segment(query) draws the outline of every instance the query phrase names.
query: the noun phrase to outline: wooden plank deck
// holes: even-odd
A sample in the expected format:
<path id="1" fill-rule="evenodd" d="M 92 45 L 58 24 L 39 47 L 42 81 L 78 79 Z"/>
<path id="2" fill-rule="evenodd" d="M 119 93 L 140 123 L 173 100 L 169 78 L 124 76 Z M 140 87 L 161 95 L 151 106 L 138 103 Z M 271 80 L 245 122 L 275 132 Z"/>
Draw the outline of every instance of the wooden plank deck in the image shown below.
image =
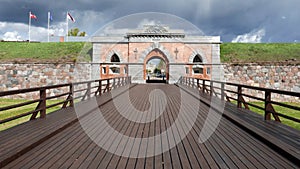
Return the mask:
<path id="1" fill-rule="evenodd" d="M 275 149 L 255 137 L 246 130 L 232 122 L 229 118 L 222 117 L 215 131 L 209 139 L 203 143 L 199 143 L 199 136 L 203 127 L 209 111 L 209 106 L 187 92 L 180 93 L 180 88 L 174 85 L 156 84 L 151 85 L 132 85 L 129 91 L 130 101 L 137 110 L 144 111 L 154 107 L 151 113 L 132 114 L 129 121 L 120 114 L 109 94 L 97 98 L 96 101 L 100 108 L 94 110 L 95 106 L 87 102 L 80 103 L 88 105 L 89 110 L 84 110 L 88 113 L 81 117 L 79 121 L 75 121 L 62 130 L 54 134 L 50 137 L 33 147 L 24 152 L 18 157 L 14 156 L 15 159 L 10 161 L 4 168 L 298 168 L 299 166 L 286 158 L 286 157 Z M 107 126 L 98 121 L 99 110 L 100 110 L 106 121 L 110 126 L 123 135 L 135 138 L 146 138 L 147 142 L 146 146 L 136 139 L 133 143 L 108 132 Z M 99 141 L 116 152 L 120 150 L 124 156 L 128 151 L 131 157 L 137 156 L 141 158 L 133 158 L 121 156 L 107 151 L 96 144 L 85 132 L 80 124 L 89 124 L 90 130 L 89 135 L 93 135 Z M 116 90 L 118 100 L 125 100 L 118 105 L 125 111 L 130 110 L 126 99 L 125 88 L 122 87 Z M 149 94 L 157 88 L 165 94 L 167 104 L 164 110 L 164 102 L 161 98 L 153 96 L 153 100 L 149 103 Z M 195 120 L 195 124 L 187 134 L 175 147 L 171 148 L 172 143 L 176 141 L 184 129 L 185 129 Z M 5 132 L 5 139 L 9 139 L 12 131 L 17 132 L 23 128 L 18 126 Z M 179 116 L 179 110 L 184 110 L 183 119 L 175 127 L 171 127 Z M 154 141 L 148 138 L 158 135 L 164 132 L 168 133 L 167 138 L 160 136 L 160 139 Z M 147 157 L 147 154 L 152 154 L 159 150 L 171 149 L 155 156 Z M 77 114 L 73 113 L 65 113 L 64 118 L 75 119 Z M 194 120 L 191 113 L 194 109 L 198 109 L 198 117 Z M 150 119 L 154 115 L 159 118 L 147 123 L 143 123 L 143 119 Z M 1 151 L 6 149 L 5 142 L 10 140 L 3 140 L 0 145 Z M 187 100 L 181 100 L 181 94 L 190 95 Z M 292 143 L 299 143 L 295 139 L 284 136 Z M 23 138 L 25 133 L 17 135 L 13 139 Z M 31 123 L 37 123 L 37 121 L 25 123 L 30 129 Z M 41 126 L 39 132 L 47 130 Z M 295 132 L 293 136 L 300 136 L 299 132 Z M 6 155 L 0 153 L 0 158 Z M 12 154 L 14 149 L 9 149 Z M 161 116 L 157 113 L 162 111 Z M 34 127 L 29 130 L 34 131 Z"/>
<path id="2" fill-rule="evenodd" d="M 299 164 L 300 162 L 300 134 L 299 130 L 297 130 L 281 123 L 275 121 L 265 120 L 264 121 L 262 116 L 245 109 L 241 109 L 237 108 L 233 103 L 225 102 L 225 108 L 224 106 L 223 116 L 233 123 L 237 125 L 245 130 L 253 136 L 271 147 L 282 154 L 284 156 L 288 158 L 294 162 L 294 163 Z M 197 89 L 185 86 L 179 85 L 182 89 L 190 93 L 194 97 L 198 99 L 202 102 L 207 105 L 211 105 L 212 96 L 198 92 Z"/>

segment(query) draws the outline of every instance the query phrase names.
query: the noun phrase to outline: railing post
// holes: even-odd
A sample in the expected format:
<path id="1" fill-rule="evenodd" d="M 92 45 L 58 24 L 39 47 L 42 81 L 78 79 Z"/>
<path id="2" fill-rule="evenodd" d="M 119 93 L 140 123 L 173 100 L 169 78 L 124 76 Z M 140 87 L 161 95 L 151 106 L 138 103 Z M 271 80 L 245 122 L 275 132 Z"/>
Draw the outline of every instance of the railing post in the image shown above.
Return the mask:
<path id="1" fill-rule="evenodd" d="M 186 77 L 186 86 L 188 86 L 188 77 Z"/>
<path id="2" fill-rule="evenodd" d="M 69 88 L 69 94 L 67 98 L 65 103 L 63 104 L 62 108 L 66 108 L 69 102 L 69 107 L 74 107 L 73 96 L 74 91 L 73 88 L 73 83 L 70 83 Z"/>
<path id="3" fill-rule="evenodd" d="M 223 82 L 221 82 L 221 100 L 224 100 L 225 94 L 225 88 L 224 90 L 225 86 Z"/>
<path id="4" fill-rule="evenodd" d="M 40 106 L 40 107 L 42 110 L 40 112 L 40 118 L 45 118 L 46 116 L 46 89 L 41 89 L 40 92 L 40 99 L 42 99 Z"/>
<path id="5" fill-rule="evenodd" d="M 91 82 L 88 82 L 87 85 L 87 98 L 90 99 L 91 97 Z"/>
<path id="6" fill-rule="evenodd" d="M 115 85 L 115 88 L 114 89 L 119 87 L 120 85 L 120 78 L 118 77 L 117 76 L 116 81 L 117 81 Z"/>
<path id="7" fill-rule="evenodd" d="M 73 83 L 71 83 L 69 89 L 71 94 L 70 97 L 70 105 L 68 106 L 73 107 L 74 107 L 74 98 L 73 100 L 74 96 L 74 88 Z"/>
<path id="8" fill-rule="evenodd" d="M 115 78 L 113 78 L 112 87 L 111 89 L 114 89 L 115 87 L 115 82 L 116 82 Z"/>
<path id="9" fill-rule="evenodd" d="M 109 86 L 110 86 L 109 79 L 107 79 L 107 83 L 106 88 L 107 92 L 110 91 Z"/>
<path id="10" fill-rule="evenodd" d="M 214 82 L 210 81 L 210 96 L 214 95 L 213 94 L 213 83 Z"/>
<path id="11" fill-rule="evenodd" d="M 102 93 L 107 92 L 109 92 L 110 86 L 110 82 L 109 84 L 110 80 L 108 79 L 106 80 L 106 84 L 105 91 Z"/>
<path id="12" fill-rule="evenodd" d="M 193 88 L 196 88 L 197 86 L 195 80 L 197 79 L 193 79 Z"/>
<path id="13" fill-rule="evenodd" d="M 240 108 L 242 108 L 242 88 L 239 84 L 238 88 L 238 92 L 237 90 L 238 96 L 237 98 L 238 102 L 237 107 Z"/>
<path id="14" fill-rule="evenodd" d="M 205 80 L 202 80 L 202 92 L 205 93 L 205 88 L 206 88 L 205 84 Z"/>
<path id="15" fill-rule="evenodd" d="M 270 111 L 269 106 L 271 99 L 271 92 L 269 91 L 265 91 L 265 112 L 264 119 L 267 120 L 271 120 L 271 113 L 267 111 Z"/>
<path id="16" fill-rule="evenodd" d="M 101 97 L 102 93 L 102 80 L 100 80 L 99 83 L 99 89 L 98 87 L 99 91 L 99 94 Z"/>
<path id="17" fill-rule="evenodd" d="M 265 91 L 265 120 L 271 120 L 271 114 L 272 114 L 275 120 L 275 121 L 280 122 L 281 122 L 280 118 L 277 114 L 272 113 L 274 112 L 276 113 L 276 112 L 273 106 L 272 107 L 271 98 L 271 92 L 269 91 Z"/>
<path id="18" fill-rule="evenodd" d="M 198 91 L 200 87 L 199 80 L 200 79 L 197 79 L 197 89 Z"/>
<path id="19" fill-rule="evenodd" d="M 186 77 L 186 86 L 190 85 L 188 83 L 188 79 L 190 78 Z"/>

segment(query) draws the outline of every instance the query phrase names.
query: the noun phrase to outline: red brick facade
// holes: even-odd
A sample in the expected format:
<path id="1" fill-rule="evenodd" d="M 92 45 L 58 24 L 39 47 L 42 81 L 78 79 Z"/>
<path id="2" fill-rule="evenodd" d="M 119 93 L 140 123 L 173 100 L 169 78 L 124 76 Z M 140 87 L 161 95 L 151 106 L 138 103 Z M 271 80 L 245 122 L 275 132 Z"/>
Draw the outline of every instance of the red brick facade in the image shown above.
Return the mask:
<path id="1" fill-rule="evenodd" d="M 125 37 L 114 38 L 108 37 L 95 37 L 93 40 L 94 53 L 93 60 L 95 62 L 99 61 L 101 63 L 100 74 L 100 78 L 107 78 L 119 76 L 130 75 L 139 71 L 144 72 L 138 76 L 142 76 L 140 80 L 146 80 L 146 63 L 153 58 L 161 58 L 166 64 L 166 79 L 168 80 L 170 76 L 174 76 L 172 73 L 181 66 L 180 71 L 182 75 L 194 77 L 198 77 L 210 79 L 210 72 L 213 58 L 219 58 L 219 53 L 213 45 L 217 45 L 219 49 L 220 37 L 190 37 L 186 36 L 182 33 L 175 33 L 170 30 L 170 33 L 166 34 L 156 33 L 145 34 L 142 29 L 138 33 L 133 34 L 128 33 Z M 112 62 L 111 57 L 116 54 L 119 58 L 120 62 Z M 192 62 L 197 55 L 200 59 L 200 62 L 194 63 Z"/>

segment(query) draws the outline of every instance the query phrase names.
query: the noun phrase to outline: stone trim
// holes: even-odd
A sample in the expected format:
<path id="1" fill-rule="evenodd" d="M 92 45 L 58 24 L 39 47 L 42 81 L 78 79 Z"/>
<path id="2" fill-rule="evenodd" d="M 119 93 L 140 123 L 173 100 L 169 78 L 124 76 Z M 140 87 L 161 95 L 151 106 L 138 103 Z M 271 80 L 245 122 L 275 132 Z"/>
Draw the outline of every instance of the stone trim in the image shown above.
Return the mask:
<path id="1" fill-rule="evenodd" d="M 144 63 L 144 61 L 148 54 L 155 49 L 157 49 L 161 51 L 167 58 L 170 64 L 171 63 L 175 63 L 174 56 L 170 54 L 170 52 L 158 42 L 154 42 L 150 47 L 143 51 L 141 55 L 138 60 L 138 63 Z"/>
<path id="2" fill-rule="evenodd" d="M 193 63 L 193 60 L 196 55 L 199 55 L 202 60 L 203 65 L 204 64 L 207 64 L 208 63 L 207 59 L 203 53 L 204 52 L 199 51 L 201 50 L 195 50 L 197 51 L 193 51 L 193 52 L 190 56 L 188 61 L 189 63 Z"/>
<path id="3" fill-rule="evenodd" d="M 120 53 L 122 52 L 119 52 L 114 49 L 110 51 L 106 57 L 106 61 L 105 59 L 106 63 L 111 63 L 111 57 L 115 54 L 119 57 L 120 61 L 120 63 L 124 63 L 125 62 L 122 55 Z"/>

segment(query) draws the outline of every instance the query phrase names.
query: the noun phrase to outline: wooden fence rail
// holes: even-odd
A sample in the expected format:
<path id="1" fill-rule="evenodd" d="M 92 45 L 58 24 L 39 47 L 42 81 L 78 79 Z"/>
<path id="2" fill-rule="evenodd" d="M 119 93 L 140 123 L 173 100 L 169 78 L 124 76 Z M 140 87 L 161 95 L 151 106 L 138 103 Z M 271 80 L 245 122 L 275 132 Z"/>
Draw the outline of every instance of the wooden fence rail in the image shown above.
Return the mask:
<path id="1" fill-rule="evenodd" d="M 35 120 L 37 116 L 40 112 L 40 118 L 46 118 L 46 113 L 47 109 L 60 105 L 63 107 L 60 108 L 73 107 L 74 105 L 74 100 L 80 99 L 81 101 L 89 99 L 94 96 L 100 95 L 111 90 L 131 83 L 131 77 L 118 77 L 116 78 L 93 80 L 80 82 L 63 84 L 32 88 L 24 89 L 17 90 L 5 91 L 0 92 L 0 98 L 14 95 L 23 94 L 29 94 L 35 92 L 39 92 L 39 98 L 21 103 L 11 105 L 2 107 L 0 106 L 0 114 L 5 111 L 19 108 L 36 103 L 38 103 L 35 109 L 31 111 L 14 116 L 3 119 L 0 119 L 0 124 L 6 123 L 20 118 L 31 114 L 30 120 Z M 47 91 L 55 89 L 64 89 L 68 92 L 64 92 L 53 96 L 47 96 Z M 52 104 L 47 106 L 47 101 L 49 100 L 63 98 L 61 97 L 66 97 L 66 99 L 57 103 Z"/>
<path id="2" fill-rule="evenodd" d="M 191 87 L 196 88 L 202 92 L 214 96 L 218 97 L 222 100 L 226 100 L 230 102 L 233 100 L 237 102 L 237 107 L 240 108 L 250 109 L 249 106 L 257 108 L 264 111 L 264 120 L 271 120 L 271 115 L 273 115 L 275 121 L 281 122 L 280 117 L 288 119 L 292 121 L 300 123 L 300 119 L 280 113 L 276 111 L 273 106 L 274 105 L 294 110 L 300 112 L 300 105 L 295 106 L 284 103 L 279 102 L 272 99 L 272 94 L 279 94 L 283 97 L 286 96 L 291 97 L 300 98 L 300 93 L 296 92 L 285 91 L 273 89 L 251 86 L 226 82 L 217 81 L 204 79 L 200 79 L 188 77 L 181 77 L 178 83 L 186 85 Z M 264 93 L 264 97 L 263 98 L 243 92 L 245 89 L 250 90 L 255 90 Z M 245 98 L 246 98 L 262 102 L 264 103 L 264 107 L 262 107 L 246 101 Z M 230 96 L 230 94 L 235 96 L 237 97 Z"/>

